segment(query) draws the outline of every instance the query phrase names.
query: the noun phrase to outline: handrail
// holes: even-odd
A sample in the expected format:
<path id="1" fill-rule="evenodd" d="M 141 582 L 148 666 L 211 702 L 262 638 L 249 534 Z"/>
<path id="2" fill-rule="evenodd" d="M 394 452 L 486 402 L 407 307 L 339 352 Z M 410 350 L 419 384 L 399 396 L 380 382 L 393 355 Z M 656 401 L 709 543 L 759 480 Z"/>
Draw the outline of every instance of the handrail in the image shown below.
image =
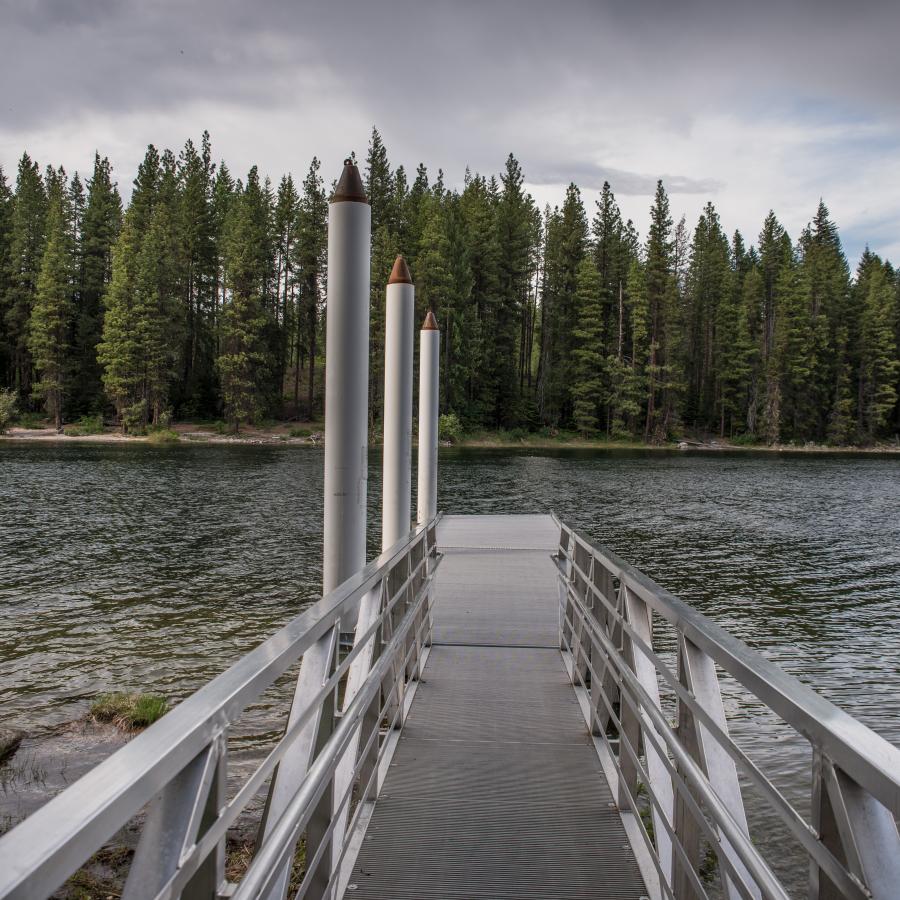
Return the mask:
<path id="1" fill-rule="evenodd" d="M 621 580 L 657 613 L 666 619 L 783 719 L 825 752 L 862 786 L 878 797 L 896 816 L 900 817 L 900 749 L 857 720 L 688 604 L 659 585 L 648 576 L 603 545 L 593 541 L 581 531 L 567 528 L 553 513 L 554 520 L 572 534 L 577 542 L 589 549 L 602 561 L 614 577 Z"/>
<path id="2" fill-rule="evenodd" d="M 357 637 L 354 647 L 339 663 L 335 660 L 317 693 L 303 698 L 305 707 L 297 712 L 285 734 L 244 787 L 260 787 L 315 711 L 332 694 L 365 643 L 380 634 L 379 645 L 393 653 L 403 644 L 399 636 L 408 633 L 414 615 L 419 615 L 431 599 L 430 583 L 439 558 L 434 538 L 440 516 L 416 528 L 350 578 L 173 709 L 168 714 L 0 838 L 0 898 L 43 896 L 52 892 L 114 834 L 154 798 L 175 787 L 200 757 L 217 758 L 229 725 L 293 665 L 338 627 L 342 615 L 354 609 L 368 592 L 380 589 L 384 600 L 376 622 Z M 224 803 L 224 784 L 219 785 L 223 798 L 214 804 L 224 847 L 224 827 L 242 811 Z M 421 653 L 430 625 L 430 613 L 415 629 L 416 639 L 410 650 Z M 235 800 L 249 801 L 256 790 L 241 790 Z M 386 584 L 398 572 L 401 582 L 388 591 Z M 200 817 L 195 810 L 187 827 L 195 827 Z M 202 843 L 203 835 L 196 834 L 186 845 Z M 402 622 L 393 622 L 399 610 L 402 603 Z M 374 668 L 383 675 L 384 662 Z M 181 865 L 181 852 L 174 868 Z"/>
<path id="3" fill-rule="evenodd" d="M 553 517 L 561 532 L 555 559 L 560 581 L 560 646 L 593 734 L 608 747 L 604 765 L 622 809 L 639 813 L 641 791 L 649 805 L 653 828 L 642 825 L 638 834 L 651 853 L 661 893 L 670 898 L 709 896 L 698 879 L 702 834 L 715 854 L 725 898 L 785 898 L 787 894 L 762 853 L 751 841 L 737 770 L 741 769 L 754 789 L 808 855 L 811 898 L 893 898 L 900 879 L 900 841 L 894 816 L 900 815 L 900 750 L 800 682 L 609 550 Z M 719 666 L 812 745 L 814 759 L 812 821 L 807 822 L 730 737 L 715 667 Z M 654 614 L 675 631 L 677 672 L 655 650 Z M 661 683 L 674 695 L 678 719 L 673 727 L 660 704 Z"/>

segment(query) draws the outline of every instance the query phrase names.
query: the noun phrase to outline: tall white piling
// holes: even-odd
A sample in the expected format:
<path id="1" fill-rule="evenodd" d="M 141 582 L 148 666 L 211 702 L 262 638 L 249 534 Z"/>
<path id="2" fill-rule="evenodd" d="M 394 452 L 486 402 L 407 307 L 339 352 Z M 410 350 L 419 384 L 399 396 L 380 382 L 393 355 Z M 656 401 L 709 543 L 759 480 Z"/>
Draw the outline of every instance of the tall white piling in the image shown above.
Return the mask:
<path id="1" fill-rule="evenodd" d="M 414 288 L 408 267 L 403 257 L 397 256 L 386 290 L 385 339 L 385 369 L 383 438 L 382 550 L 386 550 L 409 532 L 411 523 L 411 444 L 413 376 Z"/>
<path id="2" fill-rule="evenodd" d="M 326 595 L 365 565 L 366 543 L 369 309 L 371 211 L 357 166 L 347 159 L 329 206 L 326 347 L 325 447 L 323 589 Z M 346 619 L 350 631 L 355 625 L 355 612 Z"/>
<path id="3" fill-rule="evenodd" d="M 439 348 L 440 334 L 434 314 L 429 310 L 420 333 L 419 427 L 417 502 L 417 522 L 422 525 L 436 515 L 437 509 L 438 422 L 439 402 Z"/>
<path id="4" fill-rule="evenodd" d="M 323 589 L 326 594 L 365 566 L 366 545 L 369 305 L 371 212 L 357 167 L 347 159 L 329 206 L 327 299 Z M 298 792 L 318 749 L 332 733 L 335 721 L 324 702 L 302 727 L 281 762 L 274 778 L 263 828 L 268 837 Z M 340 633 L 352 631 L 357 621 L 357 610 L 350 610 L 337 628 L 332 628 L 304 653 L 287 727 L 292 728 L 334 670 Z M 332 844 L 312 874 L 311 894 L 323 896 L 334 865 L 335 846 L 327 828 L 333 814 L 333 791 L 327 791 L 320 801 L 308 824 L 306 834 L 310 858 L 325 841 Z M 263 899 L 279 900 L 287 894 L 292 848 Z"/>

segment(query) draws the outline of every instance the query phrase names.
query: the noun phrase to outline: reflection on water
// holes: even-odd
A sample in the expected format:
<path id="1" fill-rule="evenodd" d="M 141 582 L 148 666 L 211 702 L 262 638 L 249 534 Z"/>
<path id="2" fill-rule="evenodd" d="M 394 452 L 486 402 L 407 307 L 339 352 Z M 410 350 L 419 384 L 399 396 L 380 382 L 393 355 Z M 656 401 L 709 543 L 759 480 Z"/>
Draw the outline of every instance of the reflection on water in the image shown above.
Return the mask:
<path id="1" fill-rule="evenodd" d="M 0 698 L 4 724 L 33 731 L 81 716 L 93 695 L 109 688 L 154 690 L 179 699 L 220 671 L 314 599 L 319 592 L 322 501 L 321 450 L 249 446 L 22 446 L 0 445 Z M 554 512 L 624 557 L 895 743 L 900 743 L 900 460 L 889 458 L 621 452 L 447 450 L 441 454 L 440 507 L 449 512 Z M 805 746 L 782 738 L 776 722 L 729 686 L 727 700 L 734 729 L 744 744 L 797 797 L 805 796 L 809 760 Z M 378 545 L 380 471 L 374 453 L 370 484 L 370 552 Z M 255 719 L 260 728 L 270 726 L 263 708 Z"/>

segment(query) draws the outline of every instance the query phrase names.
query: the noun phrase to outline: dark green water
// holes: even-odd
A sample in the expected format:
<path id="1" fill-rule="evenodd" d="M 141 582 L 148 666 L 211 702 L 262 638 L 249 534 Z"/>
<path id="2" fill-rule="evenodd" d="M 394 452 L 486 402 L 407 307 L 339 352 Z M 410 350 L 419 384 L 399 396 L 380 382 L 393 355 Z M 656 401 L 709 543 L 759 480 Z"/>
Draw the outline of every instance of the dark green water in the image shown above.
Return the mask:
<path id="1" fill-rule="evenodd" d="M 0 706 L 2 722 L 33 732 L 83 714 L 95 694 L 110 689 L 156 690 L 177 699 L 191 692 L 290 618 L 319 594 L 323 456 L 319 450 L 257 446 L 0 445 Z M 439 506 L 447 512 L 554 512 L 601 541 L 889 739 L 900 745 L 900 459 L 870 457 L 741 455 L 643 452 L 447 451 L 441 455 Z M 809 756 L 766 712 L 729 688 L 725 689 L 733 729 L 792 795 L 803 797 Z M 379 474 L 375 457 L 370 477 L 371 551 L 378 545 Z"/>
<path id="2" fill-rule="evenodd" d="M 87 698 L 114 684 L 184 696 L 317 597 L 320 585 L 322 453 L 314 449 L 253 446 L 176 447 L 0 444 L 0 698 L 4 720 L 29 729 L 76 716 Z M 599 540 L 896 742 L 900 740 L 900 460 L 869 457 L 665 454 L 654 452 L 444 451 L 441 456 L 440 507 L 448 512 L 554 512 Z M 380 478 L 376 459 L 370 474 L 370 551 L 378 544 Z"/>

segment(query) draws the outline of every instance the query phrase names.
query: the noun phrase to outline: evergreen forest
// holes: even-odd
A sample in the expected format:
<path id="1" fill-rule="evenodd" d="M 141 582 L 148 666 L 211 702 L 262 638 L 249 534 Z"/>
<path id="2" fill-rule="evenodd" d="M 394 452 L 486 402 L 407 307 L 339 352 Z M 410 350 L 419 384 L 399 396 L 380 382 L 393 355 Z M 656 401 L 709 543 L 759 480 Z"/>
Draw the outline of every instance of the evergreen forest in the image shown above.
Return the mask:
<path id="1" fill-rule="evenodd" d="M 376 432 L 382 406 L 385 284 L 397 253 L 407 257 L 416 286 L 417 320 L 433 308 L 441 328 L 441 406 L 467 429 L 571 430 L 589 436 L 661 442 L 688 435 L 707 435 L 748 442 L 870 444 L 900 433 L 900 272 L 867 249 L 851 274 L 836 226 L 822 201 L 801 233 L 790 236 L 771 211 L 755 236 L 727 235 L 711 202 L 694 225 L 674 219 L 663 182 L 657 186 L 646 236 L 623 218 L 609 183 L 591 207 L 571 183 L 560 206 L 541 210 L 524 188 L 523 171 L 512 153 L 497 176 L 466 172 L 462 190 L 447 188 L 442 171 L 394 169 L 378 130 L 373 131 L 362 171 L 372 211 L 370 414 Z M 316 158 L 300 183 L 287 174 L 276 185 L 254 168 L 239 177 L 213 158 L 208 133 L 196 144 L 189 140 L 179 154 L 149 146 L 134 179 L 129 204 L 124 209 L 109 160 L 98 155 L 86 180 L 22 156 L 16 173 L 0 173 L 0 388 L 14 392 L 19 409 L 45 413 L 59 427 L 84 415 L 101 416 L 131 433 L 175 420 L 222 418 L 234 427 L 268 419 L 315 419 L 323 415 L 328 187 Z"/>

